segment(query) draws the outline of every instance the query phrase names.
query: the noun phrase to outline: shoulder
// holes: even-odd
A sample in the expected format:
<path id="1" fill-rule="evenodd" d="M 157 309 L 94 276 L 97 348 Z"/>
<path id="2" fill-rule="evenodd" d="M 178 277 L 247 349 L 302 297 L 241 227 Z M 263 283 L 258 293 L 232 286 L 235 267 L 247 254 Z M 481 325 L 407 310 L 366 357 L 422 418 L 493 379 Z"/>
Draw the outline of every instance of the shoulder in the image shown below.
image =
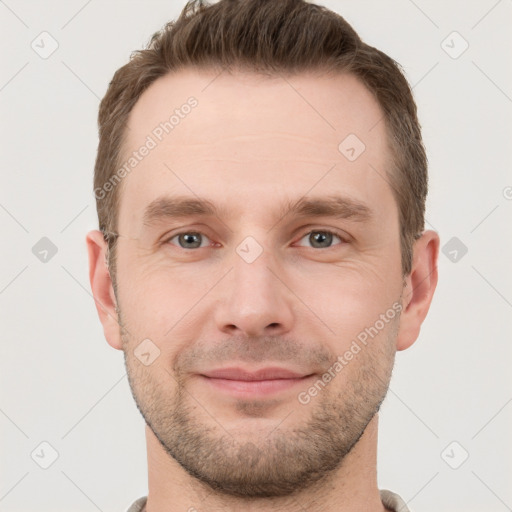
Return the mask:
<path id="1" fill-rule="evenodd" d="M 388 490 L 380 490 L 380 494 L 381 500 L 384 506 L 392 512 L 409 512 L 409 509 L 406 504 L 403 500 L 399 495 Z"/>
<path id="2" fill-rule="evenodd" d="M 136 500 L 130 507 L 127 511 L 128 512 L 144 512 L 147 499 L 146 495 Z"/>

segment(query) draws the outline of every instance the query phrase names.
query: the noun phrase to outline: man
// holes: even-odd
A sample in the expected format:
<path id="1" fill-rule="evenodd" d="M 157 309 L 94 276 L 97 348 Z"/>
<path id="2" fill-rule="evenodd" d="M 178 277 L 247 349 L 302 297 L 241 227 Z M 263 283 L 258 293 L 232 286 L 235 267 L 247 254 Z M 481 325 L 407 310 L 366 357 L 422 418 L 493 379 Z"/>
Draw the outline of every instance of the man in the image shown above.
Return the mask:
<path id="1" fill-rule="evenodd" d="M 178 20 L 154 35 L 149 46 L 116 72 L 99 110 L 100 139 L 95 172 L 95 187 L 100 229 L 87 234 L 91 286 L 109 345 L 123 351 L 131 390 L 146 424 L 150 494 L 136 501 L 129 512 L 214 511 L 407 511 L 407 506 L 397 494 L 377 489 L 376 462 L 378 411 L 388 389 L 396 351 L 408 348 L 417 338 L 437 284 L 438 234 L 423 229 L 428 168 L 410 88 L 394 60 L 363 43 L 343 18 L 322 7 L 299 0 L 221 0 L 214 4 L 188 3 Z"/>

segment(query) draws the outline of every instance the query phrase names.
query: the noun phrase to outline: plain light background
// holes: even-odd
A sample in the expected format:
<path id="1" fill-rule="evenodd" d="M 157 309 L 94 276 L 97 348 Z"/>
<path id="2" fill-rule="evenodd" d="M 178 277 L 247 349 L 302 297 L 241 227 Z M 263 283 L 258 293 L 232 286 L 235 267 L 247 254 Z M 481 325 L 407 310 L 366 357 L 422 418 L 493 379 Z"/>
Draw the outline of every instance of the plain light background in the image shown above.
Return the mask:
<path id="1" fill-rule="evenodd" d="M 99 102 L 115 70 L 127 61 L 131 51 L 142 47 L 156 30 L 179 14 L 185 2 L 175 0 L 159 1 L 95 0 L 49 1 L 0 0 L 0 36 L 3 48 L 0 75 L 1 162 L 0 223 L 2 234 L 0 276 L 1 346 L 0 375 L 0 511 L 124 511 L 137 497 L 148 494 L 144 423 L 132 400 L 121 354 L 106 343 L 97 317 L 88 282 L 85 234 L 97 227 L 92 179 L 97 142 L 96 119 Z M 439 262 L 440 283 L 419 339 L 411 349 L 398 354 L 391 389 L 381 411 L 379 451 L 379 486 L 398 492 L 414 511 L 512 511 L 511 469 L 512 383 L 510 378 L 512 317 L 511 156 L 512 72 L 510 67 L 512 42 L 512 1 L 334 0 L 322 2 L 345 17 L 365 40 L 399 61 L 414 89 L 430 164 L 430 191 L 427 210 L 428 227 L 439 231 L 443 250 Z M 58 252 L 43 263 L 32 251 L 43 236 L 51 240 Z M 58 49 L 45 60 L 30 46 L 44 37 L 47 51 L 55 39 Z M 59 457 L 45 470 L 39 464 L 50 461 L 54 449 Z"/>

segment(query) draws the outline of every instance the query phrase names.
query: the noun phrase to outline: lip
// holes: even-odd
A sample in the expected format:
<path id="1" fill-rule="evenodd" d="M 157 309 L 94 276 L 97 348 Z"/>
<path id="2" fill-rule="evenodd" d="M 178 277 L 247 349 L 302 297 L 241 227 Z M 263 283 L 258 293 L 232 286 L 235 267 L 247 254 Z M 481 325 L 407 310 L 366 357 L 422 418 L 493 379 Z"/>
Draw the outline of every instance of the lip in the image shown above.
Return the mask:
<path id="1" fill-rule="evenodd" d="M 241 368 L 224 368 L 208 371 L 201 374 L 202 375 L 210 378 L 243 381 L 258 381 L 282 379 L 295 379 L 304 377 L 305 375 L 287 369 L 276 367 L 270 367 L 264 368 L 254 371 L 248 371 Z"/>
<path id="2" fill-rule="evenodd" d="M 224 368 L 209 371 L 199 374 L 205 381 L 217 391 L 226 392 L 239 398 L 248 398 L 263 397 L 290 389 L 299 385 L 303 386 L 305 381 L 313 376 L 313 374 L 303 374 L 282 368 L 274 367 L 268 367 L 254 371 L 250 371 L 240 368 Z"/>

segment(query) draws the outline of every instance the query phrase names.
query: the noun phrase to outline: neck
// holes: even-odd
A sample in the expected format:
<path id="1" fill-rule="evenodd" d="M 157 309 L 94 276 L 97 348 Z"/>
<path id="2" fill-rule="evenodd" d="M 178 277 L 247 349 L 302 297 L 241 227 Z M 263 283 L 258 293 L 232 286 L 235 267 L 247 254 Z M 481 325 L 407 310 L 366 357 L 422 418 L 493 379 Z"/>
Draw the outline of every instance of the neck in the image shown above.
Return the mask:
<path id="1" fill-rule="evenodd" d="M 384 512 L 377 485 L 376 464 L 378 415 L 375 415 L 368 425 L 363 435 L 343 461 L 339 468 L 331 473 L 328 479 L 324 479 L 309 487 L 289 496 L 281 497 L 250 499 L 238 498 L 215 491 L 187 473 L 172 457 L 167 454 L 149 427 L 146 425 L 146 434 L 148 461 L 148 498 L 146 508 L 146 512 L 166 512 L 181 511 L 196 512 L 200 510 L 232 512 L 298 512 L 306 510 L 310 512 L 354 512 L 362 510 L 374 512 Z"/>

